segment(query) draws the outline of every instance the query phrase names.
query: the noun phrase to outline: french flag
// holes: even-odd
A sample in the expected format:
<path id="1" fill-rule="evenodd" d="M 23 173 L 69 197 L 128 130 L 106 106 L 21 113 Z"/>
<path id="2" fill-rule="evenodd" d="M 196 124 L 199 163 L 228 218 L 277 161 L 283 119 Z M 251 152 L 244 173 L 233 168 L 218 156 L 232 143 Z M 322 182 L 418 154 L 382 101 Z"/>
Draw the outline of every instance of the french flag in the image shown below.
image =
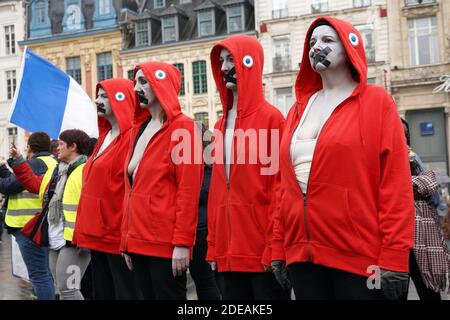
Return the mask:
<path id="1" fill-rule="evenodd" d="M 81 129 L 91 137 L 98 137 L 97 113 L 90 98 L 78 83 L 63 71 L 26 47 L 24 54 L 21 71 L 11 110 L 9 116 L 9 121 L 30 132 L 45 131 L 51 138 L 58 139 L 60 132 L 69 129 Z"/>

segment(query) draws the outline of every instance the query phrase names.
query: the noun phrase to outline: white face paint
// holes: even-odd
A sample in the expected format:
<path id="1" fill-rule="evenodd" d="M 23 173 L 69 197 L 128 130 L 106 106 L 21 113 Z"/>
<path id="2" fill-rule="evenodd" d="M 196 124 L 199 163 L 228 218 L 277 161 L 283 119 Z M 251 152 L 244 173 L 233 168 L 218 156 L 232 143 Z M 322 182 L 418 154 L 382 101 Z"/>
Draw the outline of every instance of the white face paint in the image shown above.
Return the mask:
<path id="1" fill-rule="evenodd" d="M 220 55 L 221 70 L 225 80 L 226 80 L 225 76 L 231 70 L 235 67 L 235 63 L 233 57 L 230 52 L 226 49 L 222 48 Z M 231 90 L 236 90 L 236 84 L 232 82 L 226 82 L 226 87 Z M 235 73 L 232 77 L 236 79 L 236 74 Z"/>
<path id="2" fill-rule="evenodd" d="M 97 108 L 97 115 L 103 118 L 108 118 L 113 114 L 110 102 L 108 96 L 103 88 L 99 88 L 97 97 L 95 101 Z M 103 108 L 104 112 L 101 112 Z"/>
<path id="3" fill-rule="evenodd" d="M 347 54 L 343 45 L 336 31 L 331 27 L 326 25 L 322 25 L 314 29 L 310 41 L 310 47 L 309 56 L 311 65 L 314 70 L 319 73 L 327 70 L 331 70 L 343 65 L 347 63 Z M 317 64 L 311 56 L 315 53 L 319 53 L 327 47 L 332 50 L 326 55 L 326 60 L 330 62 L 328 67 L 324 64 L 320 62 Z"/>
<path id="4" fill-rule="evenodd" d="M 134 90 L 137 94 L 138 92 L 138 97 L 140 102 L 140 106 L 143 108 L 149 108 L 157 99 L 156 95 L 151 87 L 149 82 L 145 76 L 142 70 L 138 70 L 136 73 L 135 80 L 135 85 Z"/>

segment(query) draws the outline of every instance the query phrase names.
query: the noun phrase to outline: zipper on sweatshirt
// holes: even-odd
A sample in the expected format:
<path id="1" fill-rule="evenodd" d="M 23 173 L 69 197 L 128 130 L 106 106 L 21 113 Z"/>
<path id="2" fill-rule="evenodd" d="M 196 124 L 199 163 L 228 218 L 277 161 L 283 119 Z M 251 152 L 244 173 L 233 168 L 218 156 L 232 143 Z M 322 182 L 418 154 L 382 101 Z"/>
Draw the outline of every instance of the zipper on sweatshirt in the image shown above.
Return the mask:
<path id="1" fill-rule="evenodd" d="M 305 230 L 307 238 L 307 247 L 308 261 L 312 261 L 311 248 L 310 239 L 310 235 L 308 227 L 307 218 L 307 198 L 306 194 L 303 195 L 304 205 L 304 218 Z"/>
<path id="2" fill-rule="evenodd" d="M 128 194 L 128 204 L 127 209 L 128 213 L 127 226 L 126 234 L 125 245 L 125 251 L 128 252 L 128 241 L 129 229 L 131 217 L 130 202 L 132 187 L 130 187 L 130 190 Z"/>
<path id="3" fill-rule="evenodd" d="M 297 181 L 297 185 L 300 191 L 303 195 L 304 205 L 304 210 L 303 215 L 304 217 L 305 231 L 307 238 L 307 248 L 308 260 L 312 262 L 311 245 L 311 236 L 309 230 L 307 216 L 307 194 L 303 193 L 303 192 L 298 182 Z M 353 94 L 343 101 L 336 107 L 322 126 L 317 137 L 316 143 L 316 147 L 314 149 L 310 171 L 309 176 L 311 176 L 315 162 L 314 160 L 318 144 L 319 146 L 319 140 L 325 128 L 329 121 L 336 112 L 342 108 L 346 101 L 353 97 Z M 296 176 L 295 171 L 292 162 L 292 156 L 290 151 L 291 159 L 291 169 L 295 178 Z M 290 137 L 289 152 L 292 148 L 290 147 L 293 135 L 297 131 L 295 129 Z M 307 190 L 310 190 L 310 179 L 308 178 L 307 186 Z M 298 125 L 296 126 L 300 125 L 301 118 L 300 117 Z"/>
<path id="4" fill-rule="evenodd" d="M 135 180 L 136 180 L 138 171 L 139 171 L 140 163 L 136 169 L 133 180 L 133 184 L 130 184 L 130 190 L 128 196 L 128 209 L 127 207 L 128 213 L 128 219 L 127 224 L 128 222 L 125 243 L 126 241 L 126 250 L 128 250 L 128 244 L 129 226 L 131 223 L 131 219 L 130 200 L 132 191 Z M 158 131 L 153 136 L 148 142 L 141 159 L 141 162 L 144 155 L 145 153 L 150 146 L 152 141 L 154 141 L 154 138 L 164 130 L 168 125 L 164 126 L 165 122 Z M 133 149 L 133 153 L 130 155 L 130 159 L 128 160 L 128 164 L 131 159 L 132 159 L 134 151 L 134 147 Z M 132 142 L 132 138 L 133 134 L 131 134 L 130 137 L 130 143 Z M 136 137 L 136 140 L 140 138 Z"/>
<path id="5" fill-rule="evenodd" d="M 227 187 L 227 202 L 226 213 L 228 217 L 228 240 L 228 250 L 230 250 L 231 242 L 231 233 L 230 210 L 230 184 L 228 180 L 226 185 Z M 231 266 L 229 260 L 227 256 L 227 268 L 230 272 L 231 270 Z"/>
<path id="6" fill-rule="evenodd" d="M 128 252 L 128 238 L 130 221 L 131 217 L 130 202 L 132 188 L 132 184 L 130 182 L 128 175 L 128 170 L 126 167 L 125 171 L 126 170 L 128 182 L 126 182 L 130 184 L 130 191 L 128 192 L 127 207 L 127 217 L 128 215 L 126 232 L 125 243 L 125 252 Z M 130 147 L 133 139 L 134 129 L 132 129 L 132 131 L 130 133 Z M 132 154 L 131 153 L 130 157 L 127 162 L 129 165 L 129 161 L 131 161 Z M 134 153 L 134 149 L 133 147 L 133 151 Z"/>
<path id="7" fill-rule="evenodd" d="M 226 181 L 227 195 L 226 214 L 228 218 L 228 245 L 227 247 L 230 251 L 231 243 L 231 235 L 232 231 L 231 224 L 230 219 L 231 221 L 231 217 L 230 210 L 231 212 L 230 199 L 230 184 L 232 172 L 232 165 L 234 162 L 234 158 L 230 158 L 230 165 L 228 178 L 226 172 L 226 163 L 224 160 L 224 170 Z M 234 133 L 238 125 L 239 111 L 238 109 L 233 132 L 231 147 L 231 155 L 234 155 L 233 150 L 235 146 L 234 141 Z M 227 269 L 231 272 L 231 266 L 227 251 Z M 226 135 L 226 118 L 223 123 L 224 129 L 224 142 Z M 225 154 L 223 155 L 226 160 L 226 150 L 224 150 Z"/>

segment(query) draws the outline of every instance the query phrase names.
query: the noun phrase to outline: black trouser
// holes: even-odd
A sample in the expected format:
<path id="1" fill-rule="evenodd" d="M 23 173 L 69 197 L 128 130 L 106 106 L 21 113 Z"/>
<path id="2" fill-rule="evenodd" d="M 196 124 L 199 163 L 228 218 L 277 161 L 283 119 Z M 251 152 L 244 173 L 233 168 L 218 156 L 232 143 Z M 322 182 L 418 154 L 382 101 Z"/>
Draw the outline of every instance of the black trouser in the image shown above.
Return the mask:
<path id="1" fill-rule="evenodd" d="M 207 251 L 207 230 L 197 231 L 196 242 L 193 251 L 193 258 L 190 262 L 189 270 L 193 280 L 195 284 L 198 300 L 220 300 L 220 293 L 216 283 L 214 271 L 211 268 L 208 262 L 205 260 Z"/>
<path id="2" fill-rule="evenodd" d="M 93 286 L 92 263 L 90 262 L 84 273 L 80 286 L 80 290 L 85 300 L 92 300 L 93 298 Z"/>
<path id="3" fill-rule="evenodd" d="M 290 300 L 290 291 L 283 290 L 271 272 L 218 272 L 218 280 L 221 284 L 221 289 L 223 300 Z"/>
<path id="4" fill-rule="evenodd" d="M 411 250 L 409 260 L 409 271 L 410 279 L 412 279 L 420 300 L 441 300 L 441 296 L 439 292 L 434 292 L 432 289 L 428 288 L 424 282 L 414 254 L 413 250 Z M 408 295 L 408 291 L 402 296 L 401 300 L 407 300 Z"/>
<path id="5" fill-rule="evenodd" d="M 385 300 L 384 295 L 381 289 L 369 289 L 367 285 L 367 277 L 362 276 L 340 270 L 326 267 L 308 262 L 296 263 L 289 266 L 289 273 L 292 283 L 296 300 Z"/>
<path id="6" fill-rule="evenodd" d="M 129 300 L 142 299 L 142 296 L 136 280 L 135 274 L 129 270 L 122 256 L 118 254 L 107 253 L 91 250 L 91 263 L 93 287 L 93 296 L 95 300 Z"/>
<path id="7" fill-rule="evenodd" d="M 146 300 L 187 300 L 187 291 L 186 284 L 187 280 L 185 271 L 182 276 L 174 277 L 172 273 L 172 259 L 146 256 L 135 254 L 130 254 L 137 280 L 144 298 Z"/>

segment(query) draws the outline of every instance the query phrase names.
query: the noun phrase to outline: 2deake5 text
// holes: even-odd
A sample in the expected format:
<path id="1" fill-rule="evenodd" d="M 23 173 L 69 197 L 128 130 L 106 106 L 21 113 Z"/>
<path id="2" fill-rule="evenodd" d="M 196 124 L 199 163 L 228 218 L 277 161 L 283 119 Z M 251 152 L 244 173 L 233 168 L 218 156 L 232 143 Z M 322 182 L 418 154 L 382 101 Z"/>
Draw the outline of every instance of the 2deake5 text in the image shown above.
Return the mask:
<path id="1" fill-rule="evenodd" d="M 190 306 L 186 304 L 183 306 L 178 307 L 177 314 L 180 315 L 203 315 L 206 319 L 212 313 L 219 313 L 222 315 L 271 315 L 273 311 L 271 305 L 252 305 L 240 304 L 236 305 L 230 304 L 221 304 L 220 308 L 216 307 L 200 306 Z"/>

